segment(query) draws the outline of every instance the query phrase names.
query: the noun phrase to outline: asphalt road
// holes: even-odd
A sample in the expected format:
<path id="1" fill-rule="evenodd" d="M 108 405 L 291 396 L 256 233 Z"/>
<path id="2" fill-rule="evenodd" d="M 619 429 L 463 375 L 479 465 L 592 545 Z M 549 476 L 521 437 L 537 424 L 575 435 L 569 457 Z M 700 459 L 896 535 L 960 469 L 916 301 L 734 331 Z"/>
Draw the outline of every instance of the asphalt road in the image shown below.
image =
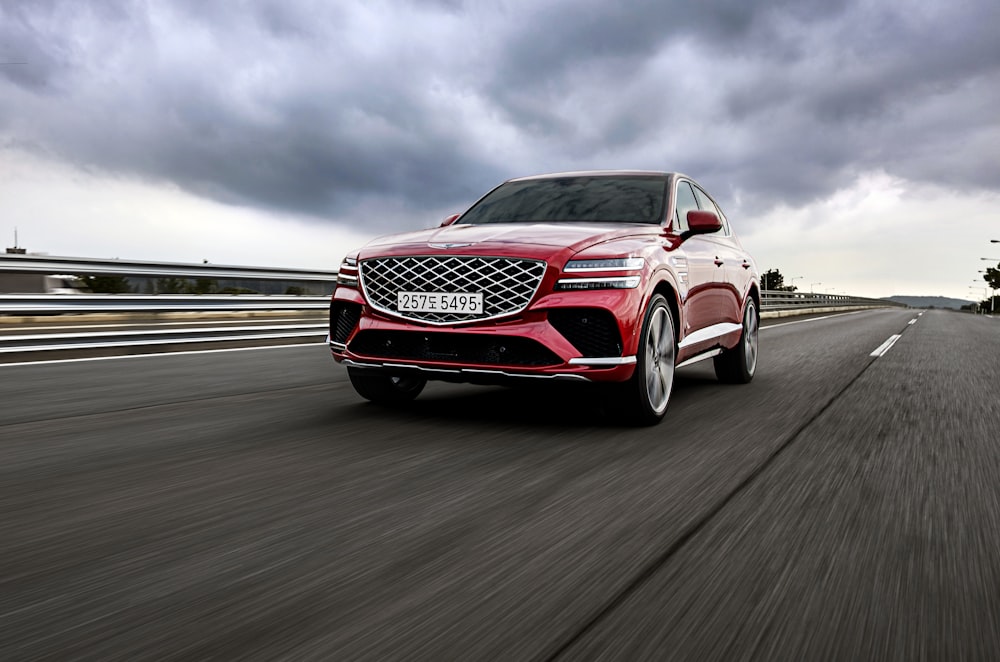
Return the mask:
<path id="1" fill-rule="evenodd" d="M 0 659 L 579 660 L 583 659 L 798 660 L 1000 660 L 1000 320 L 948 312 L 887 309 L 805 320 L 776 320 L 761 332 L 761 366 L 752 385 L 719 385 L 705 363 L 682 369 L 666 420 L 655 428 L 619 428 L 602 412 L 599 398 L 577 389 L 538 392 L 433 383 L 413 405 L 394 411 L 361 402 L 322 345 L 0 367 Z M 881 358 L 870 354 L 896 333 L 901 337 Z"/>

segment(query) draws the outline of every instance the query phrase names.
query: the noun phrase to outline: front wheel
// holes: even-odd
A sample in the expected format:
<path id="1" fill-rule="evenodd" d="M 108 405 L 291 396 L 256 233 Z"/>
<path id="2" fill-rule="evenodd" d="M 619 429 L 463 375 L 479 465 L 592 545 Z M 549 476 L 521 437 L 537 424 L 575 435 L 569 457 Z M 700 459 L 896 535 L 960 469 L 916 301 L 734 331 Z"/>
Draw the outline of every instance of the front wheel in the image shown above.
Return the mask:
<path id="1" fill-rule="evenodd" d="M 348 376 L 357 393 L 366 399 L 379 404 L 399 404 L 411 401 L 417 397 L 426 384 L 426 379 L 419 377 L 389 375 L 348 368 Z"/>
<path id="2" fill-rule="evenodd" d="M 645 314 L 636 359 L 636 367 L 632 378 L 620 386 L 619 397 L 619 409 L 629 423 L 637 425 L 653 425 L 659 422 L 665 414 L 672 390 L 676 356 L 676 340 L 673 317 L 664 296 L 657 294 L 651 300 Z"/>
<path id="3" fill-rule="evenodd" d="M 741 335 L 738 343 L 734 348 L 726 350 L 714 358 L 714 365 L 717 378 L 723 383 L 748 383 L 753 379 L 757 365 L 759 318 L 754 301 L 750 298 L 747 302 L 744 314 Z"/>

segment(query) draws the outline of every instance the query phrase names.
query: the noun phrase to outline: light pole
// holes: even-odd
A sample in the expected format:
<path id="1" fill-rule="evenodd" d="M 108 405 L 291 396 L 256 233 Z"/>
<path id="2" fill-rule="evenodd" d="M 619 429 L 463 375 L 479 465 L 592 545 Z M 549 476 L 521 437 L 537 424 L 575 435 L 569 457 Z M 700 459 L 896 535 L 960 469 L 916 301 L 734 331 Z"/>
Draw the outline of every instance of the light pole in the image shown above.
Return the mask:
<path id="1" fill-rule="evenodd" d="M 811 294 L 815 292 L 814 291 L 815 286 L 820 285 L 822 285 L 821 281 L 816 283 L 812 283 L 810 287 L 810 292 Z"/>
<path id="2" fill-rule="evenodd" d="M 984 290 L 984 299 L 988 297 L 990 301 L 990 314 L 992 315 L 995 311 L 995 296 L 992 289 L 985 286 L 981 286 Z M 977 280 L 973 283 L 980 283 L 981 281 Z M 989 289 L 989 295 L 986 294 Z"/>
<path id="3" fill-rule="evenodd" d="M 976 301 L 978 302 L 973 302 L 973 313 L 979 313 L 980 309 L 980 305 L 981 301 Z M 970 286 L 968 290 L 968 293 L 978 298 L 978 294 L 977 292 L 978 288 L 974 288 Z M 984 286 L 984 299 L 987 287 L 986 289 Z"/>
<path id="4" fill-rule="evenodd" d="M 979 288 L 983 289 L 983 297 L 984 301 L 988 296 L 989 288 L 983 285 L 979 285 L 976 287 L 969 287 L 969 292 L 975 291 L 977 292 Z M 993 314 L 993 308 L 992 304 L 993 300 L 991 296 L 990 298 L 991 306 L 990 313 Z M 973 281 L 977 283 L 980 281 Z"/>
<path id="5" fill-rule="evenodd" d="M 794 290 L 794 280 L 805 278 L 802 276 L 798 276 L 796 277 L 791 277 L 790 280 L 790 287 L 793 292 Z"/>
<path id="6" fill-rule="evenodd" d="M 995 301 L 996 297 L 995 292 L 991 286 L 990 306 L 990 310 L 991 316 L 995 311 Z M 1000 263 L 1000 259 L 988 258 L 981 258 L 981 260 L 988 261 L 994 261 Z M 991 239 L 989 243 L 1000 243 L 1000 240 L 995 239 Z"/>

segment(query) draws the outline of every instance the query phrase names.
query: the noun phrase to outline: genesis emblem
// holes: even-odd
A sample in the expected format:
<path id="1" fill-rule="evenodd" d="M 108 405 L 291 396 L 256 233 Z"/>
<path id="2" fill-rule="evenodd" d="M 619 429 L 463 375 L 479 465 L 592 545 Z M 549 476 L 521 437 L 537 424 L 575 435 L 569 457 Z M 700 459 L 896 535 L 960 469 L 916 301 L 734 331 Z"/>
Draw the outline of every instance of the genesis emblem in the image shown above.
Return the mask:
<path id="1" fill-rule="evenodd" d="M 472 245 L 471 243 L 429 243 L 428 245 L 433 248 L 450 249 L 452 248 L 465 247 Z"/>

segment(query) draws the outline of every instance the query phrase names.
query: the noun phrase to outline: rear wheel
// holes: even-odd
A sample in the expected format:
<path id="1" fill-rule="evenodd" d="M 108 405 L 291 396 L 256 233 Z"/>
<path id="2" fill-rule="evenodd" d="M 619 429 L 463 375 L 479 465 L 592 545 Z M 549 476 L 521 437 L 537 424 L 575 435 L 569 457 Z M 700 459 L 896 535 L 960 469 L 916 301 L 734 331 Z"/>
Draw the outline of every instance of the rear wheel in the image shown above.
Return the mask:
<path id="1" fill-rule="evenodd" d="M 653 295 L 645 314 L 636 359 L 636 367 L 632 378 L 619 387 L 619 410 L 627 422 L 636 425 L 652 425 L 658 423 L 665 414 L 672 390 L 676 356 L 676 340 L 673 317 L 665 299 L 662 295 Z"/>
<path id="2" fill-rule="evenodd" d="M 743 319 L 741 336 L 737 345 L 733 348 L 725 351 L 714 358 L 714 365 L 717 378 L 724 383 L 748 383 L 753 379 L 757 364 L 759 319 L 754 300 L 750 298 L 746 305 Z"/>
<path id="3" fill-rule="evenodd" d="M 379 404 L 398 404 L 411 401 L 417 397 L 426 384 L 426 378 L 391 375 L 348 368 L 348 375 L 353 386 L 359 395 L 366 399 Z"/>

